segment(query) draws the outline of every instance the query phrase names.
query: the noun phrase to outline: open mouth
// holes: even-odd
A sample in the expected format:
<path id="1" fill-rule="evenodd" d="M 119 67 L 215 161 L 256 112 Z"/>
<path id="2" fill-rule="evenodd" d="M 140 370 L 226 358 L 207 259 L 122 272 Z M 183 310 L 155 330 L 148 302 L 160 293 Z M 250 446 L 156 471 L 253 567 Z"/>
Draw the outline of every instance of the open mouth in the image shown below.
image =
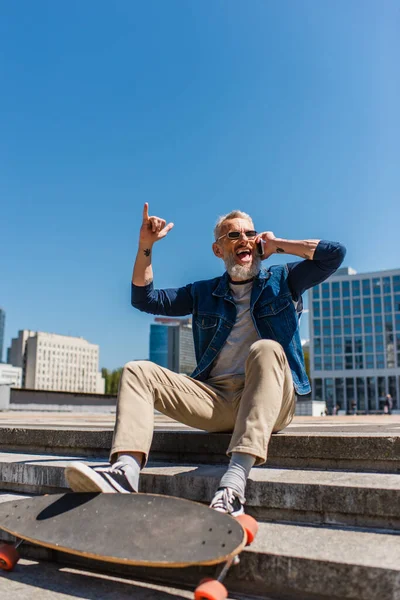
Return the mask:
<path id="1" fill-rule="evenodd" d="M 239 248 L 236 252 L 235 254 L 236 258 L 240 265 L 241 264 L 246 264 L 251 262 L 252 258 L 252 251 L 248 248 Z"/>

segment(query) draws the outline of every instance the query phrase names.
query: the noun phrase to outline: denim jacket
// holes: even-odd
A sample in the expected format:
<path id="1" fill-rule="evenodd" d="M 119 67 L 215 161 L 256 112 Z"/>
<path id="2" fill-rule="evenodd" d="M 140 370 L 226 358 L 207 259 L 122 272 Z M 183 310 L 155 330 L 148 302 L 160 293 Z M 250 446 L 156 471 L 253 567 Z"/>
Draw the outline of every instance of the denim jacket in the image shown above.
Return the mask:
<path id="1" fill-rule="evenodd" d="M 197 366 L 190 376 L 201 381 L 207 380 L 211 371 L 213 362 L 223 347 L 236 321 L 236 306 L 230 291 L 228 274 L 224 273 L 222 277 L 196 282 L 180 288 L 160 290 L 155 290 L 152 283 L 143 287 L 132 285 L 132 305 L 142 311 L 156 315 L 178 316 L 193 315 L 193 333 Z M 292 374 L 295 390 L 298 395 L 306 395 L 312 390 L 306 373 L 299 330 L 299 322 L 288 281 L 289 267 L 285 264 L 261 269 L 253 284 L 250 303 L 250 312 L 256 331 L 261 339 L 270 339 L 279 342 L 285 351 Z"/>

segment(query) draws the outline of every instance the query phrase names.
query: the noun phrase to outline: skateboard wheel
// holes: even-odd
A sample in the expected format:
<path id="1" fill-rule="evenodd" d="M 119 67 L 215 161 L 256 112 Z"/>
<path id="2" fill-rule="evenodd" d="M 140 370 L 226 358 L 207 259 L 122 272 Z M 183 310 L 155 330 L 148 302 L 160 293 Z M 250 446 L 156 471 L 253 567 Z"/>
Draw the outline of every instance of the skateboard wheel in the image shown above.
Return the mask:
<path id="1" fill-rule="evenodd" d="M 194 593 L 194 600 L 225 600 L 228 598 L 228 594 L 227 590 L 223 584 L 216 580 L 208 580 L 200 584 L 196 589 Z"/>
<path id="2" fill-rule="evenodd" d="M 247 536 L 247 546 L 251 544 L 254 540 L 256 536 L 258 529 L 258 522 L 254 518 L 249 515 L 244 514 L 238 516 L 237 519 L 245 531 Z"/>
<path id="3" fill-rule="evenodd" d="M 0 548 L 0 569 L 4 570 L 9 571 L 13 570 L 19 559 L 19 554 L 17 550 L 11 545 L 2 545 Z"/>

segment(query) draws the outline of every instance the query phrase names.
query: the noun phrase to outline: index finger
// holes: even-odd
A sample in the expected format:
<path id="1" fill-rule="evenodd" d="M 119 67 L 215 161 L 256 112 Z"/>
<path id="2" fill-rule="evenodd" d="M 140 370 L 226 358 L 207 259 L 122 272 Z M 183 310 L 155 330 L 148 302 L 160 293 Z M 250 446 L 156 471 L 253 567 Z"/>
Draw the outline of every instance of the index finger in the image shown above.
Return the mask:
<path id="1" fill-rule="evenodd" d="M 148 205 L 147 201 L 144 205 L 143 212 L 143 222 L 148 221 L 149 217 L 148 210 Z"/>

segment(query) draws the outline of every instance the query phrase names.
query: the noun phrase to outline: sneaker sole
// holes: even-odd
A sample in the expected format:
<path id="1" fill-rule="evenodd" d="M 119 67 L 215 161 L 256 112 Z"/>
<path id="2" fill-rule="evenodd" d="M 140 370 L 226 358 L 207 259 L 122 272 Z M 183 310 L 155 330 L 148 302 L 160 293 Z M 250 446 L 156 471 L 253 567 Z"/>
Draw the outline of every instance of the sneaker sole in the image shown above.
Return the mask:
<path id="1" fill-rule="evenodd" d="M 119 493 L 90 467 L 83 463 L 77 462 L 66 467 L 65 472 L 65 476 L 69 486 L 74 492 L 91 492 L 114 493 Z"/>

